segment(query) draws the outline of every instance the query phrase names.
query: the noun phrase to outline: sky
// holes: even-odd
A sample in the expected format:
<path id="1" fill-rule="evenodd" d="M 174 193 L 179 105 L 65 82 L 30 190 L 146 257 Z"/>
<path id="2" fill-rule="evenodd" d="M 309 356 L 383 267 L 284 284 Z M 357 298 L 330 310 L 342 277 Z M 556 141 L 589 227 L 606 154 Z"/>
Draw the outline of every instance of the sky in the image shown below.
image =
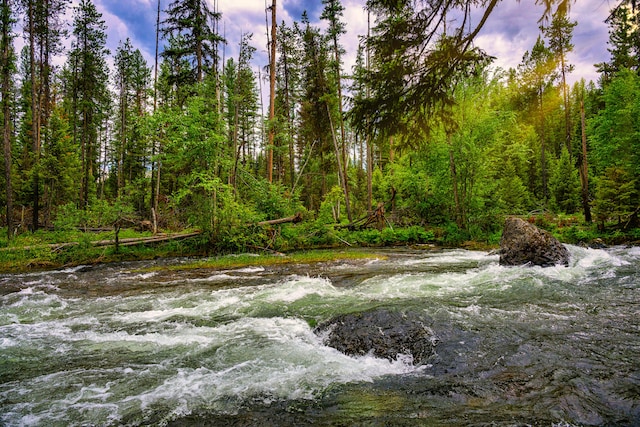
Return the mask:
<path id="1" fill-rule="evenodd" d="M 521 61 L 524 53 L 532 48 L 539 34 L 539 20 L 543 11 L 543 6 L 536 6 L 536 0 L 502 0 L 492 14 L 476 40 L 475 44 L 496 58 L 494 65 L 506 69 L 517 66 Z M 574 51 L 569 54 L 568 59 L 576 68 L 568 77 L 570 83 L 583 79 L 596 82 L 598 77 L 594 64 L 610 60 L 608 49 L 608 29 L 604 21 L 618 0 L 576 0 L 571 8 L 570 19 L 578 22 L 573 35 Z M 98 11 L 102 14 L 108 28 L 108 46 L 113 54 L 121 40 L 130 38 L 134 47 L 140 49 L 152 68 L 154 62 L 155 46 L 155 30 L 158 0 L 94 0 Z M 233 57 L 237 59 L 240 37 L 241 33 L 253 33 L 252 44 L 257 50 L 254 59 L 255 71 L 267 65 L 267 34 L 266 9 L 271 0 L 217 0 L 219 10 L 222 14 L 220 26 L 228 42 L 224 49 L 225 58 Z M 363 7 L 367 0 L 342 0 L 345 8 L 343 20 L 347 27 L 347 34 L 343 35 L 341 42 L 346 51 L 344 71 L 348 73 L 354 63 L 359 37 L 367 33 L 367 17 Z M 322 0 L 277 0 L 277 23 L 284 21 L 289 25 L 299 20 L 305 9 L 312 24 L 325 25 L 318 20 L 322 10 Z M 161 0 L 161 10 L 166 9 L 171 0 Z M 214 0 L 208 0 L 212 9 Z"/>

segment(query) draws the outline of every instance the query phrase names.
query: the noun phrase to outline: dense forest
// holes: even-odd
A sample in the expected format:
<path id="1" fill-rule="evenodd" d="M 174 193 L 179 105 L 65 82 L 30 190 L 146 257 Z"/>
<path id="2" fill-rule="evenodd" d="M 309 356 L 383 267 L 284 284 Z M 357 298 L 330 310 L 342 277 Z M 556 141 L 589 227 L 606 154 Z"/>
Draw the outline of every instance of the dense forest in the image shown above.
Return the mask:
<path id="1" fill-rule="evenodd" d="M 640 18 L 635 0 L 622 0 L 608 16 L 610 61 L 598 64 L 599 82 L 566 83 L 573 67 L 567 58 L 577 22 L 571 20 L 570 0 L 546 0 L 538 38 L 515 69 L 503 70 L 492 67 L 492 58 L 474 45 L 474 39 L 498 1 L 366 1 L 371 30 L 361 37 L 356 66 L 345 70 L 341 41 L 346 25 L 340 0 L 323 0 L 322 28 L 312 25 L 306 15 L 292 25 L 277 21 L 275 1 L 269 11 L 269 61 L 258 76 L 253 61 L 257 43 L 249 33 L 241 35 L 238 58 L 224 58 L 220 21 L 224 11 L 204 0 L 174 1 L 158 13 L 156 61 L 150 65 L 129 39 L 121 41 L 115 53 L 106 48 L 106 23 L 91 0 L 71 4 L 68 0 L 0 0 L 2 137 L 1 222 L 9 239 L 28 230 L 112 226 L 117 223 L 146 221 L 163 230 L 201 229 L 212 248 L 231 251 L 253 245 L 266 248 L 276 239 L 295 243 L 324 243 L 335 237 L 332 230 L 392 226 L 420 236 L 431 226 L 464 239 L 490 239 L 500 233 L 505 215 L 552 216 L 598 229 L 632 230 L 637 227 L 640 191 Z M 294 226 L 256 232 L 256 223 L 284 218 L 303 219 Z M 470 20 L 471 9 L 485 13 L 475 23 Z M 269 99 L 261 100 L 262 84 L 269 84 Z"/>

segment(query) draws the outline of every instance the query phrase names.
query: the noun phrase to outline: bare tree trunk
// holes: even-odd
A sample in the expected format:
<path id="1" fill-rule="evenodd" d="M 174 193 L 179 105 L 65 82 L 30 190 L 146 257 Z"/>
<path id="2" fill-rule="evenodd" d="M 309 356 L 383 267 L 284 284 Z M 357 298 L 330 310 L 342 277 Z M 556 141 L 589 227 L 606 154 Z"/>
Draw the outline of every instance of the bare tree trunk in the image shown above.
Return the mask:
<path id="1" fill-rule="evenodd" d="M 271 10 L 272 20 L 270 54 L 270 102 L 269 119 L 268 150 L 267 173 L 268 182 L 271 183 L 273 179 L 273 149 L 275 137 L 275 127 L 274 123 L 275 115 L 275 97 L 276 75 L 276 23 L 276 0 L 272 0 Z"/>

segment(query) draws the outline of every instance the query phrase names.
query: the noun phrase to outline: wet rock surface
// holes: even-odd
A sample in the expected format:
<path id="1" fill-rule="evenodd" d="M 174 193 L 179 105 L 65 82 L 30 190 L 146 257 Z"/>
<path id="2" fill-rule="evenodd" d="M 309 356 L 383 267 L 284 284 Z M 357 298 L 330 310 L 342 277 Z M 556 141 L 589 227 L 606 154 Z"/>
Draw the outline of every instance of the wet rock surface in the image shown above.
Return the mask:
<path id="1" fill-rule="evenodd" d="M 402 355 L 412 356 L 414 364 L 424 364 L 434 353 L 438 339 L 429 326 L 429 319 L 412 312 L 405 313 L 383 309 L 377 309 L 365 312 L 341 315 L 321 324 L 315 329 L 315 333 L 323 337 L 325 344 L 351 356 L 365 355 L 370 353 L 377 357 L 395 360 Z"/>
<path id="2" fill-rule="evenodd" d="M 567 266 L 569 262 L 569 250 L 548 232 L 537 227 L 519 218 L 511 217 L 506 219 L 500 244 L 500 264 L 512 266 L 529 264 L 547 267 L 560 264 Z"/>

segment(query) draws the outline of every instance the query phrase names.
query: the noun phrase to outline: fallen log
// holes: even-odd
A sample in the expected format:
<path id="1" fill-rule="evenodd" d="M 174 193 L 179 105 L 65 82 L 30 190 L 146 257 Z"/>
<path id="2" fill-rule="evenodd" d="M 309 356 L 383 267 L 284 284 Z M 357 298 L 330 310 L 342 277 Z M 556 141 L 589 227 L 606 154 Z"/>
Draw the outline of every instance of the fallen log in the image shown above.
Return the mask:
<path id="1" fill-rule="evenodd" d="M 199 235 L 201 231 L 188 233 L 158 234 L 154 236 L 148 237 L 133 238 L 119 239 L 119 246 L 132 246 L 140 244 L 156 243 L 165 241 L 185 239 Z M 59 243 L 16 247 L 0 248 L 0 251 L 16 251 L 49 248 L 55 252 L 68 247 L 80 245 L 80 242 L 67 242 L 65 243 Z M 90 242 L 91 246 L 101 247 L 115 245 L 116 243 L 115 239 L 111 239 L 107 240 L 103 240 Z"/>
<path id="2" fill-rule="evenodd" d="M 263 226 L 272 225 L 276 225 L 286 223 L 297 223 L 302 221 L 302 214 L 297 212 L 294 216 L 277 219 L 265 221 L 257 222 L 256 225 Z"/>
<path id="3" fill-rule="evenodd" d="M 154 243 L 172 240 L 178 240 L 196 236 L 202 233 L 199 231 L 197 232 L 188 233 L 182 234 L 158 234 L 151 237 L 133 238 L 119 239 L 119 246 L 131 246 L 139 244 Z M 107 246 L 115 244 L 115 240 L 103 240 L 91 243 L 95 246 Z"/>

